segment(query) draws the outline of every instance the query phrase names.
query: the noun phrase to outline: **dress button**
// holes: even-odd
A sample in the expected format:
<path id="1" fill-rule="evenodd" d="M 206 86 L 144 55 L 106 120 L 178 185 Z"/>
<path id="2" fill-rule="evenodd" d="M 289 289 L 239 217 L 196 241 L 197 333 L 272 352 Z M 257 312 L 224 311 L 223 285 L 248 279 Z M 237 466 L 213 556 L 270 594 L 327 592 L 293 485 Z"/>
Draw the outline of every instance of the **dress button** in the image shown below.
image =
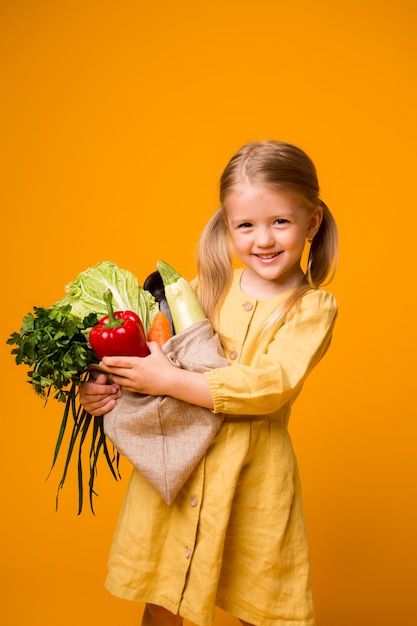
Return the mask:
<path id="1" fill-rule="evenodd" d="M 191 551 L 188 547 L 185 551 L 185 558 L 188 559 L 189 559 L 191 555 Z"/>
<path id="2" fill-rule="evenodd" d="M 231 360 L 235 360 L 236 359 L 238 355 L 237 351 L 234 350 L 230 351 L 229 356 L 229 357 Z"/>
<path id="3" fill-rule="evenodd" d="M 253 308 L 253 304 L 249 301 L 248 301 L 244 303 L 243 302 L 242 306 L 245 311 L 251 311 Z"/>
<path id="4" fill-rule="evenodd" d="M 197 496 L 191 496 L 190 499 L 190 505 L 193 507 L 197 506 L 198 502 L 198 500 Z"/>

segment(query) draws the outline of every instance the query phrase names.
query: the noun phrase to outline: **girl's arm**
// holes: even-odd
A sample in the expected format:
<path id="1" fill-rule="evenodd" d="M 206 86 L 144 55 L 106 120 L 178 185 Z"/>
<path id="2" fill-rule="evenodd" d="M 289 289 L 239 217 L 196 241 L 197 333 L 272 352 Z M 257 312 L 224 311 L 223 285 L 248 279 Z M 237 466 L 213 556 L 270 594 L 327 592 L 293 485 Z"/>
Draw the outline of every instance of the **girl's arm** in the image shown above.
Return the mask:
<path id="1" fill-rule="evenodd" d="M 271 330 L 271 336 L 262 343 L 262 337 L 251 336 L 248 340 L 254 345 L 251 359 L 247 358 L 246 362 L 236 362 L 230 367 L 215 369 L 205 373 L 214 403 L 214 412 L 232 415 L 265 415 L 272 414 L 282 409 L 285 405 L 290 406 L 300 392 L 308 375 L 321 359 L 330 345 L 334 325 L 337 314 L 337 303 L 330 293 L 315 289 L 304 296 L 296 311 L 291 314 L 276 331 Z"/>
<path id="2" fill-rule="evenodd" d="M 277 333 L 266 352 L 259 354 L 255 363 L 248 365 L 240 363 L 230 367 L 218 368 L 204 374 L 181 369 L 173 365 L 155 342 L 149 342 L 150 355 L 146 357 L 104 357 L 99 366 L 112 377 L 113 381 L 128 391 L 155 396 L 164 395 L 169 396 L 222 413 L 239 415 L 244 414 L 270 414 L 278 410 L 285 404 L 292 401 L 299 392 L 308 374 L 321 358 L 329 346 L 337 310 L 336 303 L 330 294 L 314 292 L 309 297 L 305 297 L 297 314 L 296 323 L 285 323 Z M 101 393 L 94 387 L 85 389 L 81 397 L 82 404 L 89 401 L 85 407 L 90 412 L 89 406 L 104 413 L 114 406 L 116 396 L 109 391 L 110 386 L 106 385 L 107 389 Z"/>
<path id="3" fill-rule="evenodd" d="M 204 374 L 185 370 L 175 366 L 170 362 L 157 343 L 151 341 L 148 345 L 150 350 L 150 355 L 146 357 L 104 357 L 99 367 L 109 374 L 113 381 L 128 391 L 155 396 L 164 395 L 169 396 L 209 409 L 213 409 L 214 405 L 209 386 Z"/>

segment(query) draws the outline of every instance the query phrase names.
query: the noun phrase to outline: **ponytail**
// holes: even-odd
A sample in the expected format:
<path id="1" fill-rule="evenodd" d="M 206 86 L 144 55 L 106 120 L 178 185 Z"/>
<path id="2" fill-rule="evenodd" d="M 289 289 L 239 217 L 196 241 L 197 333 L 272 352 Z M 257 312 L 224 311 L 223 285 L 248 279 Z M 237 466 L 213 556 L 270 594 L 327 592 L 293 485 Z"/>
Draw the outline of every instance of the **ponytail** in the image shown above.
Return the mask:
<path id="1" fill-rule="evenodd" d="M 312 288 L 317 288 L 330 282 L 334 276 L 337 266 L 338 231 L 334 218 L 326 204 L 320 200 L 320 205 L 323 211 L 323 217 L 321 225 L 312 242 L 308 258 L 308 263 L 306 277 L 309 284 Z"/>
<path id="2" fill-rule="evenodd" d="M 219 208 L 209 221 L 203 230 L 200 239 L 198 264 L 199 286 L 199 297 L 201 306 L 212 323 L 214 316 L 222 302 L 232 280 L 232 264 L 233 248 L 230 239 L 223 209 Z"/>

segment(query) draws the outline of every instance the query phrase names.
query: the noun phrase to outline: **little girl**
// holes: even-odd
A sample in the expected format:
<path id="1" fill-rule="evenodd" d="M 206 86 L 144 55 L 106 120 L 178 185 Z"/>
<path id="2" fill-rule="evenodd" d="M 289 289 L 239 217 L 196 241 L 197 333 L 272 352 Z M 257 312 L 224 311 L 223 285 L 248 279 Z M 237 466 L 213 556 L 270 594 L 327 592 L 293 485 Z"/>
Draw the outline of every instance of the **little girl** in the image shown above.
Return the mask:
<path id="1" fill-rule="evenodd" d="M 93 416 L 111 411 L 123 389 L 153 395 L 168 395 L 225 414 L 225 419 L 211 446 L 170 507 L 135 469 L 132 475 L 117 526 L 109 560 L 108 589 L 117 596 L 146 603 L 141 626 L 182 625 L 184 617 L 201 626 L 213 624 L 215 605 L 235 616 L 246 626 L 314 626 L 309 562 L 297 465 L 287 428 L 291 408 L 308 375 L 328 349 L 337 312 L 335 298 L 320 287 L 335 267 L 337 252 L 337 229 L 330 211 L 320 199 L 315 167 L 307 155 L 297 147 L 281 142 L 270 141 L 245 145 L 233 156 L 222 175 L 220 189 L 221 206 L 202 232 L 196 289 L 203 307 L 220 339 L 230 366 L 199 374 L 174 367 L 157 344 L 150 343 L 151 354 L 147 358 L 105 357 L 101 364 L 115 383 L 106 385 L 106 374 L 81 388 L 81 403 Z M 309 248 L 305 270 L 302 259 L 306 244 Z M 231 269 L 234 256 L 240 261 L 240 269 Z"/>

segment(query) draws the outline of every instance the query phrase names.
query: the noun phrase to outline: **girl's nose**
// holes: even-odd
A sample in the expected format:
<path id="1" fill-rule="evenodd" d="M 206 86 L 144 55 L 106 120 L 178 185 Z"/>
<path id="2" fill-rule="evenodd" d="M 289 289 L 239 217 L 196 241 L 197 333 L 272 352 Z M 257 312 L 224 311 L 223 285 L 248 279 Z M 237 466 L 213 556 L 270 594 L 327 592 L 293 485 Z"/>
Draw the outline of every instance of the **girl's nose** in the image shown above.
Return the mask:
<path id="1" fill-rule="evenodd" d="M 256 239 L 255 237 L 256 244 L 260 247 L 269 247 L 274 245 L 275 241 L 272 233 L 269 229 L 265 228 L 261 228 L 256 230 Z"/>

